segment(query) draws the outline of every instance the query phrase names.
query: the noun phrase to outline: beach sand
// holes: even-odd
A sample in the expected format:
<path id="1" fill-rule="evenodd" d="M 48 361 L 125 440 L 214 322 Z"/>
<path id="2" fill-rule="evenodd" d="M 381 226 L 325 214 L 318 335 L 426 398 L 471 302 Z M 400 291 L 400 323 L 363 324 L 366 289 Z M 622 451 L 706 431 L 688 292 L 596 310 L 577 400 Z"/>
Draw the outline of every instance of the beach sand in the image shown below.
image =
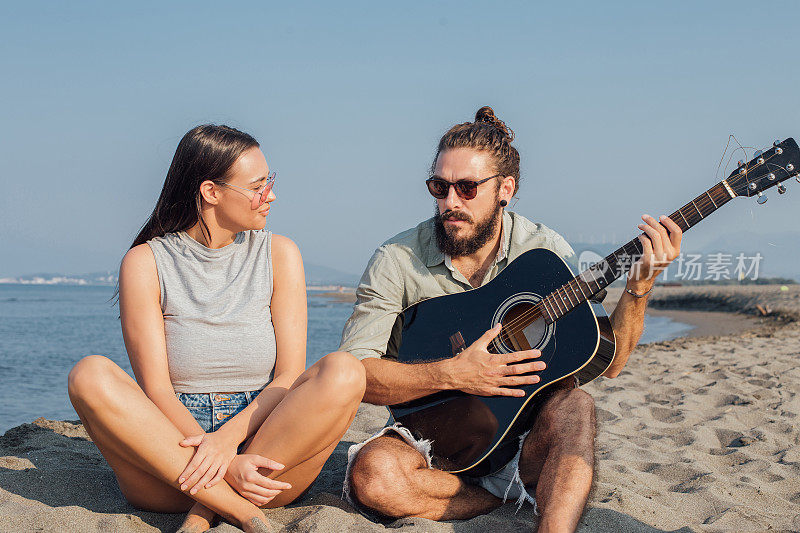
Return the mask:
<path id="1" fill-rule="evenodd" d="M 710 531 L 800 531 L 800 431 L 797 426 L 800 409 L 800 321 L 800 287 L 750 286 L 746 287 L 667 287 L 655 289 L 651 302 L 652 309 L 687 312 L 708 323 L 695 336 L 638 346 L 621 375 L 614 380 L 601 378 L 584 386 L 595 398 L 598 420 L 596 485 L 578 531 L 593 532 Z M 174 531 L 183 516 L 138 511 L 124 501 L 111 471 L 78 422 L 39 420 L 9 430 L 0 440 L 0 531 Z M 304 500 L 289 507 L 265 512 L 277 531 L 381 531 L 385 529 L 439 532 L 531 531 L 536 517 L 527 503 L 517 514 L 512 503 L 469 521 L 437 522 L 418 518 L 399 520 L 385 526 L 368 521 L 340 499 L 347 447 L 382 426 L 388 416 L 385 408 L 363 404 L 358 416 Z M 214 531 L 237 531 L 232 525 L 222 523 Z M 762 316 L 756 305 L 771 309 L 769 316 Z M 612 291 L 606 301 L 610 305 L 619 297 Z M 721 315 L 699 315 L 710 311 Z"/>

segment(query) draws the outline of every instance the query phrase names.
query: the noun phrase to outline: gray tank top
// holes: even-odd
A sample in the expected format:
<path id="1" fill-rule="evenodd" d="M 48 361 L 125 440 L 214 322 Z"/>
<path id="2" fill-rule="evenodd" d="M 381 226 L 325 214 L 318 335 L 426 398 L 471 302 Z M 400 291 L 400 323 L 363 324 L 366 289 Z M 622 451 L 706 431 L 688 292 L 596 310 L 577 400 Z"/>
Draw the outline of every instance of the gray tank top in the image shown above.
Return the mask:
<path id="1" fill-rule="evenodd" d="M 158 272 L 170 379 L 176 393 L 235 392 L 259 390 L 271 381 L 276 358 L 276 345 L 270 307 L 273 285 L 271 251 L 271 232 L 264 230 L 251 230 L 238 233 L 233 243 L 218 249 L 211 249 L 194 240 L 185 232 L 170 233 L 146 242 L 153 251 Z"/>

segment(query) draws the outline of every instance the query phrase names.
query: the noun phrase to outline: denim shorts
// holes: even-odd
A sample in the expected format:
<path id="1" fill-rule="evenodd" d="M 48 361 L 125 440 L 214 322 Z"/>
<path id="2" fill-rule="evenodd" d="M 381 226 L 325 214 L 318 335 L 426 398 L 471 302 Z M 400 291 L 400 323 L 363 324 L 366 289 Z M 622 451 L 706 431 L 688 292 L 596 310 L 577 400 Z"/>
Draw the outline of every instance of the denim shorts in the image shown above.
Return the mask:
<path id="1" fill-rule="evenodd" d="M 212 432 L 217 430 L 231 418 L 243 410 L 257 397 L 261 390 L 230 393 L 176 393 L 177 398 L 181 401 L 205 432 Z"/>

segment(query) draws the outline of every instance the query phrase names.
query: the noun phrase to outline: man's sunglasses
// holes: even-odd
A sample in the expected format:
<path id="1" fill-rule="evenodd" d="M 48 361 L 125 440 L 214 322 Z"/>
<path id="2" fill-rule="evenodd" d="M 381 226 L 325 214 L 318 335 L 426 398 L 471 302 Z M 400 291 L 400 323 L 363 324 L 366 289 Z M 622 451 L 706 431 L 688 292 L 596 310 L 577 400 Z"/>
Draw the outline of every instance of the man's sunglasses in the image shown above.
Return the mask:
<path id="1" fill-rule="evenodd" d="M 454 187 L 458 196 L 463 199 L 468 200 L 474 199 L 477 194 L 478 185 L 490 180 L 501 176 L 503 174 L 497 174 L 478 181 L 468 180 L 459 180 L 455 182 L 450 182 L 438 177 L 432 177 L 426 180 L 426 184 L 431 195 L 438 199 L 445 199 L 449 193 L 450 186 Z"/>

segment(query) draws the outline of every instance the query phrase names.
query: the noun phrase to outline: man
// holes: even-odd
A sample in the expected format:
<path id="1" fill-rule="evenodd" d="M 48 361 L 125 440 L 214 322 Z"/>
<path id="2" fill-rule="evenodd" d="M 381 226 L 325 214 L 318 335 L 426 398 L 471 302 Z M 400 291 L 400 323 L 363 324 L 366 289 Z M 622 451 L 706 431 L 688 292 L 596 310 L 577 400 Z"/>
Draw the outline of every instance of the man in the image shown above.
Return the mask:
<path id="1" fill-rule="evenodd" d="M 475 395 L 525 396 L 520 386 L 538 382 L 539 376 L 529 374 L 545 369 L 537 350 L 503 354 L 489 354 L 486 346 L 499 331 L 496 326 L 458 355 L 443 354 L 440 361 L 411 365 L 398 362 L 386 349 L 397 314 L 423 299 L 476 288 L 490 281 L 510 262 L 529 249 L 544 247 L 569 260 L 575 254 L 563 238 L 547 227 L 504 209 L 519 187 L 519 154 L 511 144 L 513 133 L 486 106 L 478 111 L 475 122 L 456 125 L 441 138 L 427 185 L 436 202 L 436 216 L 396 236 L 377 249 L 361 279 L 354 311 L 344 328 L 341 348 L 361 358 L 367 373 L 366 402 L 381 405 L 402 403 L 444 390 L 458 390 Z M 592 397 L 569 381 L 545 393 L 533 428 L 522 440 L 516 457 L 499 472 L 480 478 L 463 478 L 431 467 L 429 444 L 417 441 L 405 427 L 388 427 L 364 443 L 351 447 L 344 491 L 353 505 L 387 517 L 419 516 L 436 520 L 466 519 L 492 510 L 510 497 L 538 505 L 540 531 L 575 531 L 593 482 L 595 417 Z M 646 299 L 660 270 L 678 255 L 682 230 L 667 216 L 658 221 L 646 214 L 641 225 L 643 254 L 633 268 L 611 320 L 616 336 L 616 355 L 605 376 L 617 377 L 642 333 Z"/>

